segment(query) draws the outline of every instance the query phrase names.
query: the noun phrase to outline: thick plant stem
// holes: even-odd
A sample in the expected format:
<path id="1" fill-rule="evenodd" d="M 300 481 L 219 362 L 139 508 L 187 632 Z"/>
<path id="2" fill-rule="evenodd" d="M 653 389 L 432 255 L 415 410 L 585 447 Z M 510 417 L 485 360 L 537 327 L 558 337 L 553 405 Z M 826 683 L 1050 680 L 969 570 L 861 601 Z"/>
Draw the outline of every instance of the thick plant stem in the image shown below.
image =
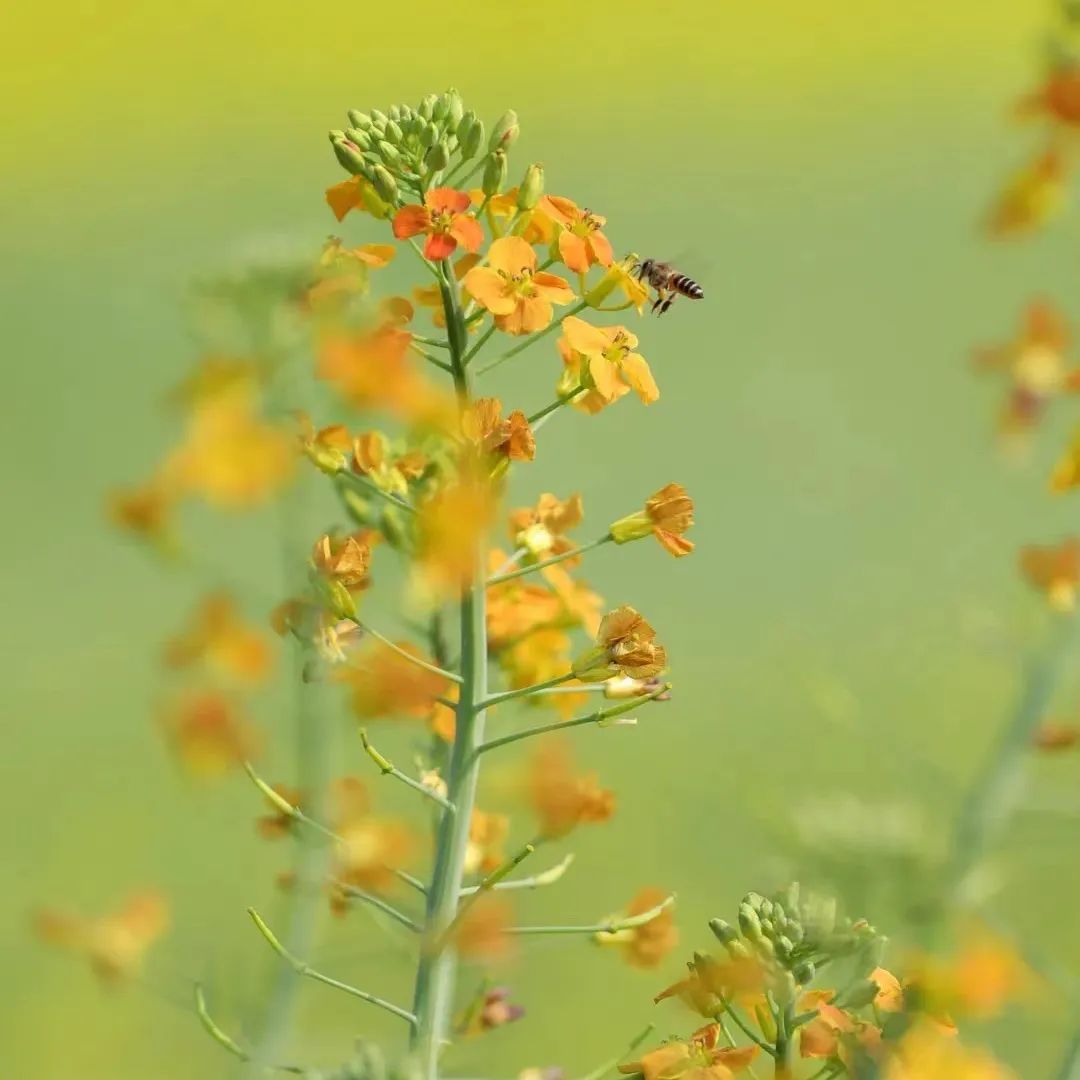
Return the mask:
<path id="1" fill-rule="evenodd" d="M 452 941 L 441 940 L 457 914 L 464 876 L 464 867 L 479 772 L 478 749 L 484 738 L 484 702 L 487 696 L 487 654 L 485 596 L 481 552 L 477 547 L 475 584 L 461 597 L 459 613 L 461 661 L 455 737 L 449 769 L 447 798 L 457 812 L 443 811 L 439 826 L 434 871 L 429 885 L 425 936 L 429 950 L 421 957 L 414 990 L 413 1009 L 416 1019 L 411 1045 L 425 1080 L 436 1080 L 439 1073 L 439 1055 L 451 1029 L 457 958 Z M 440 279 L 456 393 L 463 407 L 469 401 L 469 383 L 464 364 L 467 336 L 455 289 L 442 274 Z"/>

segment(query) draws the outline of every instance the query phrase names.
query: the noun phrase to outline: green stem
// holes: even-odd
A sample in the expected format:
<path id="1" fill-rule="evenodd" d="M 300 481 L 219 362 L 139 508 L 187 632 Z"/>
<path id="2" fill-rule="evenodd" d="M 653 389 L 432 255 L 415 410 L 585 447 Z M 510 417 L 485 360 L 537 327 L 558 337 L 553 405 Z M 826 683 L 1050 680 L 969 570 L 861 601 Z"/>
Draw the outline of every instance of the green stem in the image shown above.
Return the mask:
<path id="1" fill-rule="evenodd" d="M 411 344 L 412 349 L 426 361 L 444 371 L 449 373 L 453 370 L 450 365 L 429 353 L 413 341 Z"/>
<path id="2" fill-rule="evenodd" d="M 775 1056 L 774 1047 L 762 1040 L 742 1018 L 735 1008 L 724 996 L 720 994 L 720 1000 L 724 1010 L 736 1024 L 746 1037 L 771 1056 Z"/>
<path id="3" fill-rule="evenodd" d="M 497 329 L 494 323 L 477 339 L 464 356 L 463 362 L 466 367 L 480 351 Z"/>
<path id="4" fill-rule="evenodd" d="M 1068 1046 L 1060 1068 L 1056 1076 L 1056 1080 L 1080 1080 L 1080 1027 L 1078 1027 L 1073 1036 Z"/>
<path id="5" fill-rule="evenodd" d="M 600 1080 L 609 1072 L 617 1067 L 620 1062 L 626 1058 L 651 1035 L 655 1028 L 655 1024 L 650 1024 L 635 1037 L 626 1047 L 620 1055 L 607 1061 L 584 1076 L 579 1080 Z"/>
<path id="6" fill-rule="evenodd" d="M 777 1033 L 774 1050 L 775 1063 L 774 1074 L 776 1080 L 790 1080 L 791 1074 L 791 1055 L 794 1030 L 794 1003 L 788 1003 L 783 1010 L 779 1010 L 777 1017 Z"/>
<path id="7" fill-rule="evenodd" d="M 463 594 L 459 607 L 461 670 L 454 739 L 447 778 L 448 799 L 457 809 L 456 813 L 443 812 L 438 828 L 434 866 L 430 883 L 424 933 L 428 940 L 438 942 L 457 916 L 479 774 L 478 747 L 483 743 L 487 689 L 487 653 L 485 588 L 482 582 L 483 544 L 478 542 L 475 561 L 477 572 L 476 583 Z M 413 1008 L 416 1018 L 411 1047 L 421 1075 L 426 1080 L 438 1080 L 440 1053 L 451 1032 L 457 958 L 451 942 L 446 947 L 426 950 L 420 959 L 414 987 Z M 455 390 L 461 407 L 467 406 L 470 396 L 469 378 L 463 362 L 467 349 L 467 334 L 455 284 L 442 272 L 438 280 L 445 314 Z"/>
<path id="8" fill-rule="evenodd" d="M 535 563 L 529 564 L 509 572 L 496 575 L 487 581 L 487 586 L 492 586 L 521 577 L 567 560 L 574 558 L 613 540 L 613 536 L 608 533 L 598 539 Z"/>
<path id="9" fill-rule="evenodd" d="M 550 415 L 571 402 L 588 388 L 580 386 L 570 393 L 559 397 L 537 412 L 527 418 L 529 425 L 535 429 Z"/>
<path id="10" fill-rule="evenodd" d="M 375 494 L 389 502 L 393 505 L 409 513 L 416 514 L 416 509 L 409 502 L 389 492 L 385 491 L 366 477 L 346 469 L 344 469 L 336 474 L 339 479 L 365 491 L 366 493 Z"/>
<path id="11" fill-rule="evenodd" d="M 640 705 L 658 698 L 671 690 L 671 683 L 666 683 L 645 695 L 641 695 L 605 709 L 567 721 L 558 721 L 530 728 L 487 741 L 477 750 L 479 754 L 518 741 L 555 731 L 578 726 L 603 724 L 603 722 L 634 710 Z"/>
<path id="12" fill-rule="evenodd" d="M 640 914 L 589 925 L 546 925 L 513 927 L 508 929 L 507 933 L 521 935 L 582 934 L 608 934 L 613 935 L 627 929 L 631 929 L 647 924 L 655 919 L 674 903 L 676 895 L 672 894 L 659 904 L 645 912 Z"/>
<path id="13" fill-rule="evenodd" d="M 478 369 L 477 374 L 483 375 L 515 356 L 539 340 L 561 327 L 566 318 L 580 313 L 589 306 L 583 301 L 570 309 L 543 329 L 530 335 L 517 345 Z"/>
<path id="14" fill-rule="evenodd" d="M 235 1057 L 244 1062 L 252 1062 L 252 1056 L 239 1045 L 222 1029 L 216 1023 L 209 1012 L 202 986 L 197 983 L 194 988 L 194 998 L 196 1013 L 205 1031 L 220 1045 Z M 303 1075 L 308 1071 L 300 1066 L 286 1065 L 264 1066 L 280 1072 Z"/>
<path id="15" fill-rule="evenodd" d="M 260 933 L 275 952 L 292 967 L 297 974 L 332 987 L 386 1010 L 411 1024 L 415 1024 L 416 1018 L 412 1013 L 377 996 L 325 975 L 312 968 L 305 962 L 292 955 L 278 940 L 265 922 L 254 908 L 248 908 L 248 913 Z"/>
<path id="16" fill-rule="evenodd" d="M 428 663 L 399 646 L 391 640 L 364 623 L 356 622 L 362 631 L 372 636 L 401 656 L 424 670 L 453 682 L 460 684 L 462 680 L 461 676 Z"/>
<path id="17" fill-rule="evenodd" d="M 489 889 L 499 891 L 533 889 L 553 884 L 561 878 L 572 863 L 574 858 L 573 853 L 568 853 L 561 862 L 543 872 L 524 878 L 509 881 L 501 880 L 491 885 Z M 482 890 L 482 884 L 462 888 L 461 896 L 472 895 Z"/>
<path id="18" fill-rule="evenodd" d="M 437 347 L 443 349 L 449 349 L 449 342 L 414 333 L 412 335 L 413 340 L 425 345 L 432 347 Z"/>
<path id="19" fill-rule="evenodd" d="M 452 803 L 432 789 L 406 774 L 398 768 L 375 748 L 370 742 L 365 729 L 360 729 L 360 737 L 364 750 L 379 768 L 382 774 L 392 776 L 427 798 L 433 801 L 444 810 L 453 813 L 455 809 Z"/>
<path id="20" fill-rule="evenodd" d="M 575 672 L 571 671 L 547 681 L 519 689 L 508 691 L 488 697 L 482 703 L 482 707 L 488 709 L 507 701 L 541 692 L 550 688 L 566 682 L 576 677 Z"/>
<path id="21" fill-rule="evenodd" d="M 373 907 L 414 932 L 419 933 L 421 929 L 413 919 L 398 910 L 382 899 L 360 888 L 341 881 L 334 881 L 335 885 L 351 898 L 359 900 Z"/>

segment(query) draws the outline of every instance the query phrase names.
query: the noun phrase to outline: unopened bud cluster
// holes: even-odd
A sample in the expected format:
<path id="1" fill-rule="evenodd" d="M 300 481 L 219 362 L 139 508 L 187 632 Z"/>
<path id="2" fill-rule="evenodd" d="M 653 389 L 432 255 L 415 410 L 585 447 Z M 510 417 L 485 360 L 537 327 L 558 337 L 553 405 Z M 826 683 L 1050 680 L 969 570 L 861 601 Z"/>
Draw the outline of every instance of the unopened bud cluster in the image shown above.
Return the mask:
<path id="1" fill-rule="evenodd" d="M 490 193 L 500 191 L 506 179 L 507 153 L 520 132 L 516 112 L 507 110 L 489 133 L 483 121 L 471 110 L 466 110 L 458 90 L 451 89 L 440 95 L 428 94 L 417 106 L 391 105 L 385 112 L 349 110 L 349 128 L 330 131 L 329 136 L 339 163 L 352 174 L 362 176 L 372 184 L 380 198 L 389 203 L 397 202 L 402 186 L 411 194 L 441 181 L 449 173 L 475 159 L 477 168 L 483 167 L 483 190 Z"/>
<path id="2" fill-rule="evenodd" d="M 864 919 L 854 920 L 840 914 L 835 899 L 802 893 L 798 883 L 793 883 L 770 898 L 751 892 L 744 897 L 738 908 L 737 927 L 719 918 L 710 919 L 709 927 L 732 959 L 757 959 L 768 972 L 779 1000 L 791 1000 L 797 989 L 811 983 L 818 971 L 827 964 L 843 958 L 854 964 L 856 979 L 869 983 L 866 991 L 873 997 L 869 976 L 880 964 L 887 940 Z M 853 990 L 858 993 L 863 984 L 858 980 Z"/>

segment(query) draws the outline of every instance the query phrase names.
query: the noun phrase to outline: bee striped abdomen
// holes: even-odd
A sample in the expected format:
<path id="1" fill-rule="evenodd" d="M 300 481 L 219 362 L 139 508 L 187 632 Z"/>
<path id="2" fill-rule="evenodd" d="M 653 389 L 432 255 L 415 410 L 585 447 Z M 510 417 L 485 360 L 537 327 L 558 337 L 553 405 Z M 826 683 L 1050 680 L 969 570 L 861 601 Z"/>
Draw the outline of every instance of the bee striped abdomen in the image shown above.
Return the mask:
<path id="1" fill-rule="evenodd" d="M 699 300 L 704 298 L 704 291 L 700 285 L 690 277 L 680 274 L 675 274 L 670 279 L 670 286 L 679 293 L 691 299 Z"/>

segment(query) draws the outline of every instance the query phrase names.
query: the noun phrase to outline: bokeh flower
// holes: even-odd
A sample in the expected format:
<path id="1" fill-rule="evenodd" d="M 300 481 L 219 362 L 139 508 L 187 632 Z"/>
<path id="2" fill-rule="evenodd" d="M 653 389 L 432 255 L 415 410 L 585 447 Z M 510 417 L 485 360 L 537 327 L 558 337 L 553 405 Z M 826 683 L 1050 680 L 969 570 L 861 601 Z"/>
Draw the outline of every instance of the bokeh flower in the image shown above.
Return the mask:
<path id="1" fill-rule="evenodd" d="M 163 711 L 161 719 L 163 731 L 175 755 L 186 772 L 198 778 L 216 778 L 238 767 L 257 754 L 261 741 L 256 729 L 248 717 L 234 701 L 219 692 L 211 690 L 191 690 L 183 693 Z"/>
<path id="2" fill-rule="evenodd" d="M 594 942 L 603 945 L 619 946 L 629 965 L 641 968 L 656 968 L 678 944 L 679 936 L 670 905 L 648 922 L 613 933 L 599 932 L 594 937 Z M 639 890 L 624 910 L 610 916 L 610 921 L 641 915 L 662 903 L 671 894 L 655 888 L 649 887 Z"/>
<path id="3" fill-rule="evenodd" d="M 729 1080 L 752 1063 L 758 1052 L 758 1046 L 732 1048 L 720 1046 L 721 1028 L 720 1023 L 711 1023 L 697 1030 L 686 1041 L 672 1041 L 644 1054 L 640 1058 L 618 1065 L 618 1072 L 629 1075 L 640 1074 L 647 1080 Z"/>
<path id="4" fill-rule="evenodd" d="M 578 774 L 574 771 L 572 758 L 564 742 L 551 736 L 533 753 L 528 780 L 529 798 L 539 821 L 540 835 L 550 838 L 563 836 L 579 824 L 604 822 L 612 817 L 615 807 L 615 797 L 613 792 L 599 786 L 594 774 Z"/>
<path id="5" fill-rule="evenodd" d="M 1030 545 L 1022 548 L 1019 557 L 1019 567 L 1022 574 L 1033 587 L 1045 593 L 1051 606 L 1061 612 L 1071 612 L 1075 606 L 1077 589 L 1080 584 L 1080 539 L 1069 537 L 1057 545 Z"/>
<path id="6" fill-rule="evenodd" d="M 232 598 L 223 593 L 215 593 L 206 597 L 195 613 L 189 627 L 166 644 L 164 658 L 167 667 L 182 669 L 203 662 L 219 673 L 244 682 L 261 682 L 268 674 L 272 659 L 269 643 L 262 632 L 242 619 Z"/>
<path id="7" fill-rule="evenodd" d="M 464 863 L 465 874 L 488 874 L 505 862 L 505 844 L 509 836 L 510 822 L 506 815 L 487 812 L 475 808 L 470 819 L 469 834 Z"/>
<path id="8" fill-rule="evenodd" d="M 1041 152 L 1012 176 L 998 196 L 988 215 L 986 228 L 992 237 L 1009 238 L 1031 232 L 1043 225 L 1058 212 L 1063 202 L 1066 161 L 1058 150 L 1051 148 Z"/>
<path id="9" fill-rule="evenodd" d="M 576 493 L 565 500 L 558 499 L 554 494 L 545 492 L 541 494 L 535 506 L 516 509 L 509 514 L 509 534 L 516 548 L 525 548 L 533 558 L 542 559 L 569 551 L 575 545 L 564 535 L 583 521 L 583 504 L 581 495 Z"/>
<path id="10" fill-rule="evenodd" d="M 408 642 L 398 643 L 397 649 L 372 638 L 366 648 L 354 651 L 344 664 L 335 669 L 336 676 L 349 690 L 351 708 L 359 720 L 392 717 L 418 719 L 426 719 L 430 714 L 436 698 L 444 693 L 450 682 L 445 677 L 420 666 L 401 654 L 400 650 L 421 660 L 426 659 L 416 646 Z"/>
<path id="11" fill-rule="evenodd" d="M 504 458 L 511 461 L 532 461 L 535 456 L 535 437 L 523 412 L 515 409 L 506 417 L 502 417 L 502 405 L 499 398 L 477 398 L 463 411 L 461 421 L 461 435 L 477 454 L 492 458 Z"/>

